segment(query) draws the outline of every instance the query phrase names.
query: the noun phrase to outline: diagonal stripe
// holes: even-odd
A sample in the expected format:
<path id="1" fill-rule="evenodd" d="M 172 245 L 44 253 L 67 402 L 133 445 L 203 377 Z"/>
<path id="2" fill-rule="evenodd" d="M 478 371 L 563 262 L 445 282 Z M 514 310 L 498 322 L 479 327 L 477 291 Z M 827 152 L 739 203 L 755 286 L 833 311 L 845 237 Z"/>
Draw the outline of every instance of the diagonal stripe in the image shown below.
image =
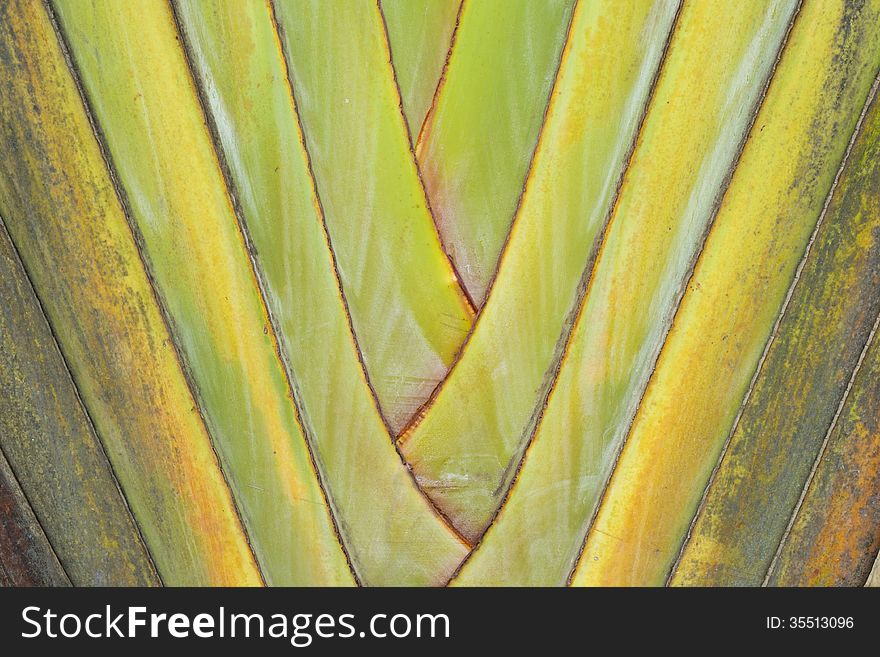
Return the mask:
<path id="1" fill-rule="evenodd" d="M 601 30 L 601 24 L 620 4 L 600 2 L 579 2 L 533 167 L 494 288 L 460 359 L 423 420 L 401 440 L 403 452 L 429 493 L 472 541 L 482 533 L 505 494 L 552 383 L 614 201 L 639 126 L 677 4 L 641 2 L 619 16 L 622 38 Z"/>
<path id="2" fill-rule="evenodd" d="M 876 420 L 880 412 L 880 348 L 875 340 L 880 319 L 878 315 L 848 385 L 846 393 L 824 440 L 785 533 L 763 582 L 764 586 L 860 586 L 867 580 L 880 544 L 880 434 Z"/>
<path id="3" fill-rule="evenodd" d="M 322 214 L 322 200 L 316 192 L 287 66 L 289 36 L 277 22 L 272 4 L 253 4 L 246 13 L 222 3 L 177 2 L 178 13 L 223 156 L 239 202 L 239 211 L 250 241 L 253 259 L 274 325 L 296 406 L 340 535 L 359 584 L 430 584 L 445 576 L 465 547 L 416 487 L 409 472 L 399 458 L 369 386 L 353 336 Z M 326 557 L 327 549 L 316 543 L 310 546 L 314 558 Z M 250 43 L 268 44 L 262 54 L 248 52 Z M 223 38 L 224 48 L 214 46 Z"/>
<path id="4" fill-rule="evenodd" d="M 461 284 L 461 276 L 454 261 L 450 257 L 442 236 L 437 228 L 436 215 L 429 198 L 426 194 L 426 203 L 431 216 L 436 238 L 446 258 L 455 278 L 459 282 L 461 291 L 468 306 L 468 311 L 472 314 L 476 313 L 476 307 L 473 299 L 466 287 Z M 382 20 L 384 39 L 386 43 L 395 88 L 399 102 L 399 111 L 407 118 L 404 106 L 403 97 L 394 60 L 393 49 L 391 41 L 392 32 L 390 30 L 382 2 L 377 0 L 377 5 Z M 416 157 L 412 133 L 412 128 L 408 125 L 407 137 L 411 156 L 417 171 L 420 185 L 424 192 L 425 185 L 420 165 Z M 447 55 L 447 60 L 452 51 L 458 26 L 459 11 L 456 15 L 455 30 L 450 38 Z M 437 90 L 445 78 L 446 64 L 444 64 L 443 73 L 437 83 Z M 400 431 L 401 426 L 397 426 L 395 430 Z M 459 9 L 463 6 L 463 2 L 459 5 Z M 411 2 L 406 6 L 412 6 Z"/>
<path id="5" fill-rule="evenodd" d="M 314 554 L 313 544 L 339 549 L 297 420 L 268 316 L 189 72 L 171 11 L 167 3 L 86 5 L 58 2 L 56 7 L 105 141 L 145 257 L 178 344 L 257 559 L 269 583 L 345 583 L 351 580 L 343 557 L 338 563 Z"/>
<path id="6" fill-rule="evenodd" d="M 880 225 L 878 185 L 880 181 L 880 141 L 876 138 L 880 125 L 880 107 L 874 100 L 875 110 L 855 131 L 816 228 L 801 261 L 721 457 L 705 493 L 670 580 L 672 584 L 760 585 L 829 427 L 844 398 L 849 375 L 864 349 L 874 318 L 880 310 L 880 297 L 875 292 L 880 284 L 880 241 L 871 237 Z"/>
<path id="7" fill-rule="evenodd" d="M 206 432 L 198 413 L 167 328 L 85 108 L 46 7 L 41 3 L 9 3 L 3 3 L 0 37 L 4 78 L 11 83 L 0 99 L 0 167 L 0 211 L 46 313 L 80 393 L 164 581 L 170 584 L 259 584 L 261 579 Z"/>
<path id="8" fill-rule="evenodd" d="M 0 586 L 70 586 L 70 579 L 58 559 L 55 552 L 7 460 L 0 448 Z"/>
<path id="9" fill-rule="evenodd" d="M 458 27 L 464 0 L 424 0 L 418 3 L 407 0 L 380 0 L 379 5 L 385 20 L 392 58 L 392 63 L 401 92 L 401 102 L 406 117 L 411 140 L 415 142 L 446 70 Z"/>
<path id="10" fill-rule="evenodd" d="M 268 4 L 254 3 L 244 8 L 239 7 L 230 15 L 231 7 L 203 2 L 201 14 L 194 15 L 192 5 L 183 3 L 176 7 L 173 1 L 171 7 L 176 27 L 183 44 L 188 66 L 199 97 L 227 188 L 232 198 L 238 225 L 248 249 L 252 268 L 259 283 L 260 295 L 268 320 L 267 334 L 274 338 L 273 346 L 282 365 L 287 388 L 292 398 L 295 390 L 288 363 L 281 345 L 277 317 L 272 308 L 264 271 L 256 256 L 256 249 L 241 206 L 241 194 L 234 182 L 226 152 L 230 152 L 240 168 L 243 149 L 236 148 L 224 149 L 216 117 L 220 118 L 228 136 L 235 99 L 247 106 L 254 98 L 242 92 L 232 97 L 222 94 L 231 88 L 250 91 L 249 85 L 265 76 L 280 82 L 273 86 L 283 108 L 285 104 L 283 58 Z M 335 584 L 351 584 L 345 570 L 357 580 L 344 546 L 326 489 L 316 463 L 311 442 L 306 438 L 298 408 L 295 407 L 298 437 L 308 453 L 309 471 L 305 478 L 317 484 L 320 502 L 313 495 L 295 500 L 318 506 L 325 505 L 333 530 L 334 542 L 327 530 L 312 536 L 296 529 L 296 522 L 290 528 L 300 535 L 290 537 L 290 543 L 298 548 L 292 556 L 293 565 L 287 567 L 290 582 L 296 584 L 314 582 L 328 584 L 328 577 L 319 575 L 324 568 L 333 574 L 329 582 Z M 183 27 L 181 16 L 188 16 L 192 34 L 188 36 Z M 252 205 L 255 189 L 248 185 L 246 202 Z M 247 48 L 251 43 L 265 45 L 265 51 Z M 306 522 L 314 521 L 315 514 L 306 514 Z M 275 460 L 286 458 L 273 450 Z M 263 249 L 264 256 L 270 257 L 272 249 Z M 252 106 L 247 112 L 255 116 Z M 291 549 L 285 544 L 277 548 Z M 223 35 L 221 44 L 218 34 Z"/>
<path id="11" fill-rule="evenodd" d="M 155 585 L 160 581 L 111 466 L 82 403 L 48 321 L 0 217 L 0 342 L 0 390 L 0 446 L 66 572 L 76 585 Z"/>
<path id="12" fill-rule="evenodd" d="M 524 583 L 561 584 L 571 567 L 641 393 L 647 381 L 686 278 L 741 150 L 795 7 L 793 2 L 774 8 L 718 10 L 686 2 L 682 8 L 643 125 L 592 274 L 557 383 L 549 399 L 532 449 L 527 453 L 517 482 L 483 547 L 488 550 L 462 572 L 462 582 L 497 582 L 500 577 Z M 536 531 L 541 537 L 528 543 L 520 537 Z M 554 556 L 539 562 L 533 556 L 542 550 Z"/>
<path id="13" fill-rule="evenodd" d="M 878 25 L 880 2 L 857 7 L 846 4 L 805 3 L 798 18 L 688 286 L 608 486 L 572 580 L 573 584 L 663 584 L 668 576 L 729 432 L 819 215 L 876 71 Z"/>
<path id="14" fill-rule="evenodd" d="M 544 113 L 555 80 L 575 0 L 551 0 L 538 3 L 527 0 L 465 0 L 449 63 L 419 137 L 416 149 L 427 192 L 445 248 L 461 274 L 463 284 L 479 308 L 483 303 L 511 224 L 543 122 Z"/>
<path id="15" fill-rule="evenodd" d="M 298 107 L 322 205 L 357 341 L 388 424 L 396 433 L 445 374 L 472 322 L 472 311 L 439 242 L 410 145 L 394 77 L 381 13 L 374 2 L 330 3 L 301 0 L 288 0 L 275 4 L 283 30 L 291 79 L 299 100 Z"/>

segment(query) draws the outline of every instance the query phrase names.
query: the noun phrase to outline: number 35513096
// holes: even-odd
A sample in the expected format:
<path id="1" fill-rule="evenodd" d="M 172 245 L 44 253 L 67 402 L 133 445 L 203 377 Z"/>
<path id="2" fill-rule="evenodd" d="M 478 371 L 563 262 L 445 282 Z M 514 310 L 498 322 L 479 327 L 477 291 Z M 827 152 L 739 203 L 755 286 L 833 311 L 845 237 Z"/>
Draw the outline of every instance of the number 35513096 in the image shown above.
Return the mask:
<path id="1" fill-rule="evenodd" d="M 842 616 L 793 616 L 785 618 L 776 616 L 768 616 L 766 619 L 766 627 L 769 629 L 850 629 L 854 627 L 854 619 L 850 616 L 846 617 Z"/>

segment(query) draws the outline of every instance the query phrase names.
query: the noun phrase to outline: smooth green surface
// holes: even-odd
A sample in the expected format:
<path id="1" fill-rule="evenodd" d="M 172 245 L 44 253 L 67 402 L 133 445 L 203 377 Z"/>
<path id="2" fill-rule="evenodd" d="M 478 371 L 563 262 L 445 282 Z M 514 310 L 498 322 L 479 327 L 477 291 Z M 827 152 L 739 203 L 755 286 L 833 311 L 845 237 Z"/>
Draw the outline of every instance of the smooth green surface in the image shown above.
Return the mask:
<path id="1" fill-rule="evenodd" d="M 401 441 L 402 449 L 422 485 L 468 538 L 478 537 L 503 498 L 550 385 L 568 333 L 584 273 L 590 269 L 601 230 L 611 210 L 616 191 L 675 12 L 676 3 L 643 1 L 626 6 L 607 0 L 579 2 L 569 43 L 535 164 L 495 286 L 461 358 L 422 421 Z M 612 33 L 603 29 L 613 15 L 620 27 Z"/>
<path id="2" fill-rule="evenodd" d="M 462 0 L 381 0 L 380 4 L 385 20 L 391 49 L 392 59 L 412 140 L 417 138 L 433 98 L 450 49 L 451 41 Z"/>
<path id="3" fill-rule="evenodd" d="M 305 430 L 311 437 L 343 539 L 359 579 L 366 584 L 437 584 L 462 558 L 465 548 L 419 492 L 397 453 L 369 390 L 350 330 L 315 196 L 282 55 L 269 10 L 256 2 L 243 11 L 218 0 L 211 2 L 179 2 L 179 12 L 237 190 L 268 293 L 268 303 L 278 323 L 282 346 L 289 362 Z M 314 544 L 310 549 L 319 553 L 326 548 Z"/>
<path id="4" fill-rule="evenodd" d="M 445 246 L 465 286 L 478 306 L 482 305 L 519 200 L 544 117 L 544 112 L 556 75 L 575 0 L 464 0 L 459 27 L 444 80 L 418 141 L 417 152 L 425 184 Z"/>
<path id="5" fill-rule="evenodd" d="M 440 244 L 417 171 L 389 59 L 390 55 L 381 15 L 376 3 L 355 1 L 279 0 L 275 5 L 306 142 L 324 215 L 356 336 L 370 379 L 392 431 L 400 429 L 441 380 L 471 325 L 472 313 Z"/>

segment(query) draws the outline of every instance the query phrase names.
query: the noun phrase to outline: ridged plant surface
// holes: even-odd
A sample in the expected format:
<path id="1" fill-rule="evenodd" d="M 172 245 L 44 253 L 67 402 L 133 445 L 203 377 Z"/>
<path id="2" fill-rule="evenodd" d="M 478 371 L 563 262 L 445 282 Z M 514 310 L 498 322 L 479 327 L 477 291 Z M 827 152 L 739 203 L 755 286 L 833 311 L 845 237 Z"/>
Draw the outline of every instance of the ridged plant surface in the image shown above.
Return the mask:
<path id="1" fill-rule="evenodd" d="M 689 0 L 145 0 L 9 0 L 0 4 L 0 585 L 444 586 L 580 585 L 880 586 L 880 0 L 761 0 L 742 4 Z"/>

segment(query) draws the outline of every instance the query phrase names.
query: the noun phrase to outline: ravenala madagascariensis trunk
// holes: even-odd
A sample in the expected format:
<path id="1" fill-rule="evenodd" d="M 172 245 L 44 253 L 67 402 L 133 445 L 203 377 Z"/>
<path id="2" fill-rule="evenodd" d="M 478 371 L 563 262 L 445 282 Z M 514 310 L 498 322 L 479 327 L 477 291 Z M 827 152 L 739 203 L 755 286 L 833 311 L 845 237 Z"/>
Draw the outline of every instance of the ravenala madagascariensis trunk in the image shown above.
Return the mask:
<path id="1" fill-rule="evenodd" d="M 97 0 L 11 0 L 0 4 L 0 579 L 3 585 L 876 585 L 880 542 L 880 349 L 880 0 L 763 0 L 744 4 L 693 0 L 242 0 Z"/>

